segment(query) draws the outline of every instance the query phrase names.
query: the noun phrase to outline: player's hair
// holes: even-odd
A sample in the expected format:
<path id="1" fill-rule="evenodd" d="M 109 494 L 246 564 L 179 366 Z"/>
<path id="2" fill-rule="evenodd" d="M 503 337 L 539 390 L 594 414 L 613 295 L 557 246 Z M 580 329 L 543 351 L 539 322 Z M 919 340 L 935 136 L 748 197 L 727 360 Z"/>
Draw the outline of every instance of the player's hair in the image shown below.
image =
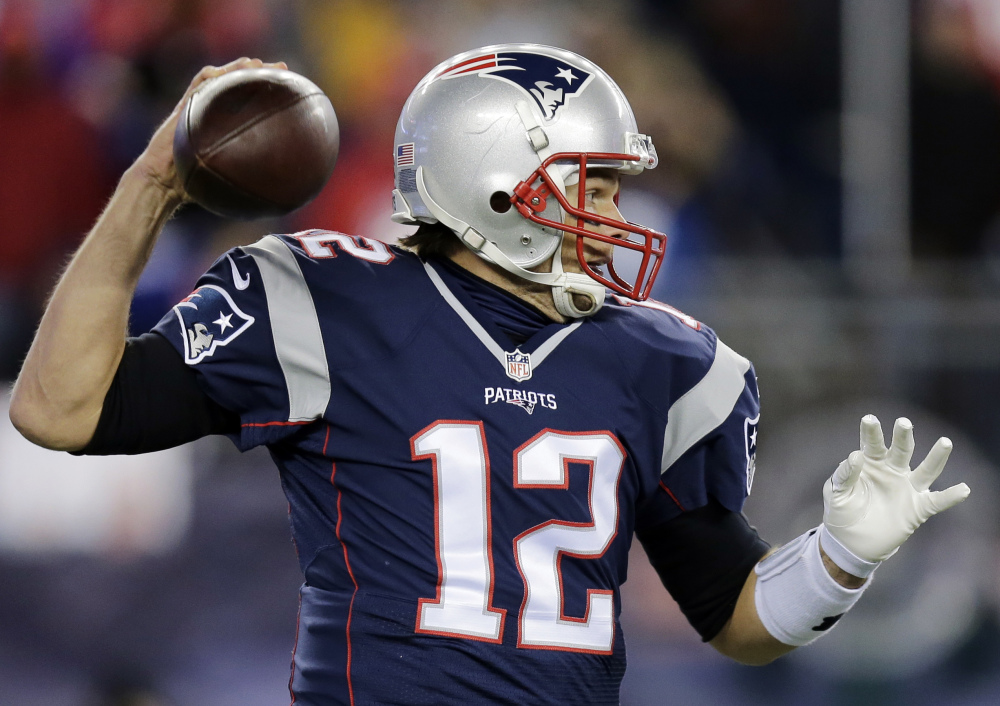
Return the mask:
<path id="1" fill-rule="evenodd" d="M 439 222 L 432 224 L 421 224 L 414 233 L 399 240 L 401 245 L 415 252 L 421 259 L 438 258 L 447 258 L 462 246 L 454 232 Z"/>

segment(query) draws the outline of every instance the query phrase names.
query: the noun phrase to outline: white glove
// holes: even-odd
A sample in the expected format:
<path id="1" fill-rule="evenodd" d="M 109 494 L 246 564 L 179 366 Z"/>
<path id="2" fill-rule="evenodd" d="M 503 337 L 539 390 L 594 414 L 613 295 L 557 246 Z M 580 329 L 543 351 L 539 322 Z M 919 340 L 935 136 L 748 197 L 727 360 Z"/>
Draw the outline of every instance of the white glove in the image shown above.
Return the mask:
<path id="1" fill-rule="evenodd" d="M 909 465 L 914 446 L 912 422 L 905 418 L 896 419 L 891 447 L 886 449 L 881 425 L 874 415 L 866 415 L 861 422 L 861 450 L 853 452 L 824 484 L 824 530 L 843 546 L 828 546 L 822 536 L 823 548 L 840 567 L 853 573 L 853 566 L 845 566 L 838 558 L 840 548 L 846 549 L 857 558 L 874 566 L 894 553 L 907 538 L 930 517 L 965 500 L 971 491 L 964 482 L 934 493 L 928 489 L 941 473 L 952 449 L 952 442 L 944 437 L 939 439 L 919 466 L 911 472 Z"/>

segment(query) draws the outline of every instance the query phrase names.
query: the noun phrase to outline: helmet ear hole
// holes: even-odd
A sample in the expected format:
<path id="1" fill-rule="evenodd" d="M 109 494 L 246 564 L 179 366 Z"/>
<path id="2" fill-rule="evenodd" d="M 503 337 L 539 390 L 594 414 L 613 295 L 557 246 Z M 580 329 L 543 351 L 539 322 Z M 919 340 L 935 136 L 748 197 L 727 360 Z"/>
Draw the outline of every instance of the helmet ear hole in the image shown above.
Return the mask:
<path id="1" fill-rule="evenodd" d="M 509 211 L 512 205 L 510 194 L 503 191 L 495 191 L 490 197 L 489 202 L 493 211 L 497 213 L 505 213 Z"/>

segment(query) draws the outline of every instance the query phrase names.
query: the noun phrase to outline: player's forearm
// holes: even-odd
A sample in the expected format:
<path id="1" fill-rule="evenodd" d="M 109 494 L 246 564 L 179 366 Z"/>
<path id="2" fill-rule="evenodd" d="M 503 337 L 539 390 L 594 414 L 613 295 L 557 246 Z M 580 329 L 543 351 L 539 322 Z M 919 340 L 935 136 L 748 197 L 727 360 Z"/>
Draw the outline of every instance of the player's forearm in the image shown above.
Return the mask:
<path id="1" fill-rule="evenodd" d="M 756 571 L 751 571 L 738 598 L 733 614 L 716 637 L 709 643 L 722 654 L 744 664 L 756 666 L 767 664 L 796 648 L 778 641 L 765 628 L 758 617 L 755 605 Z"/>
<path id="2" fill-rule="evenodd" d="M 63 450 L 76 450 L 86 445 L 96 428 L 105 396 L 121 356 L 127 331 L 128 313 L 135 286 L 153 248 L 157 236 L 181 200 L 135 166 L 125 173 L 109 204 L 69 264 L 54 291 L 13 391 L 10 413 L 14 425 L 29 439 L 42 446 Z"/>
<path id="3" fill-rule="evenodd" d="M 54 292 L 13 391 L 10 414 L 13 424 L 29 439 L 44 447 L 74 451 L 84 447 L 93 435 L 108 390 L 124 348 L 128 311 L 136 284 L 161 229 L 186 196 L 173 159 L 173 138 L 180 112 L 190 96 L 204 81 L 241 68 L 287 67 L 244 57 L 220 67 L 207 66 L 198 73 L 169 117 L 154 134 L 145 151 L 123 177 L 107 208 L 72 260 Z"/>
<path id="4" fill-rule="evenodd" d="M 721 653 L 735 660 L 748 665 L 764 665 L 796 648 L 781 642 L 771 635 L 761 621 L 757 611 L 755 597 L 757 578 L 757 571 L 751 571 L 738 599 L 733 615 L 720 632 L 710 644 Z M 849 589 L 855 589 L 864 584 L 865 580 L 850 574 L 836 565 L 821 548 L 820 553 L 825 569 L 838 584 Z"/>

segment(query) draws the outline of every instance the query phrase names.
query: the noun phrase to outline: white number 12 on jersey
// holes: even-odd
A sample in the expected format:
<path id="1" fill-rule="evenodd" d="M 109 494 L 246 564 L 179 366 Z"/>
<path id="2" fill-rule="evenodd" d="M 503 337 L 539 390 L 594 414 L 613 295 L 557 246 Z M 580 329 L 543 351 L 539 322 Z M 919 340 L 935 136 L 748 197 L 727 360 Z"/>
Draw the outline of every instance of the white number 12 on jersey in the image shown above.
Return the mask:
<path id="1" fill-rule="evenodd" d="M 626 456 L 618 440 L 608 432 L 569 433 L 546 430 L 516 450 L 514 460 L 514 487 L 528 491 L 534 488 L 569 488 L 568 462 L 590 465 L 590 523 L 575 523 L 553 519 L 525 531 L 514 540 L 515 559 L 525 585 L 518 629 L 518 647 L 612 653 L 614 638 L 614 607 L 612 590 L 589 589 L 585 618 L 564 616 L 560 557 L 596 558 L 602 556 L 616 535 L 618 520 L 617 486 Z M 430 458 L 434 469 L 436 540 L 439 585 L 435 599 L 420 598 L 416 631 L 496 642 L 501 642 L 505 611 L 491 606 L 494 581 L 491 534 L 489 457 L 482 423 L 444 420 L 429 427 L 411 440 L 414 459 Z"/>

